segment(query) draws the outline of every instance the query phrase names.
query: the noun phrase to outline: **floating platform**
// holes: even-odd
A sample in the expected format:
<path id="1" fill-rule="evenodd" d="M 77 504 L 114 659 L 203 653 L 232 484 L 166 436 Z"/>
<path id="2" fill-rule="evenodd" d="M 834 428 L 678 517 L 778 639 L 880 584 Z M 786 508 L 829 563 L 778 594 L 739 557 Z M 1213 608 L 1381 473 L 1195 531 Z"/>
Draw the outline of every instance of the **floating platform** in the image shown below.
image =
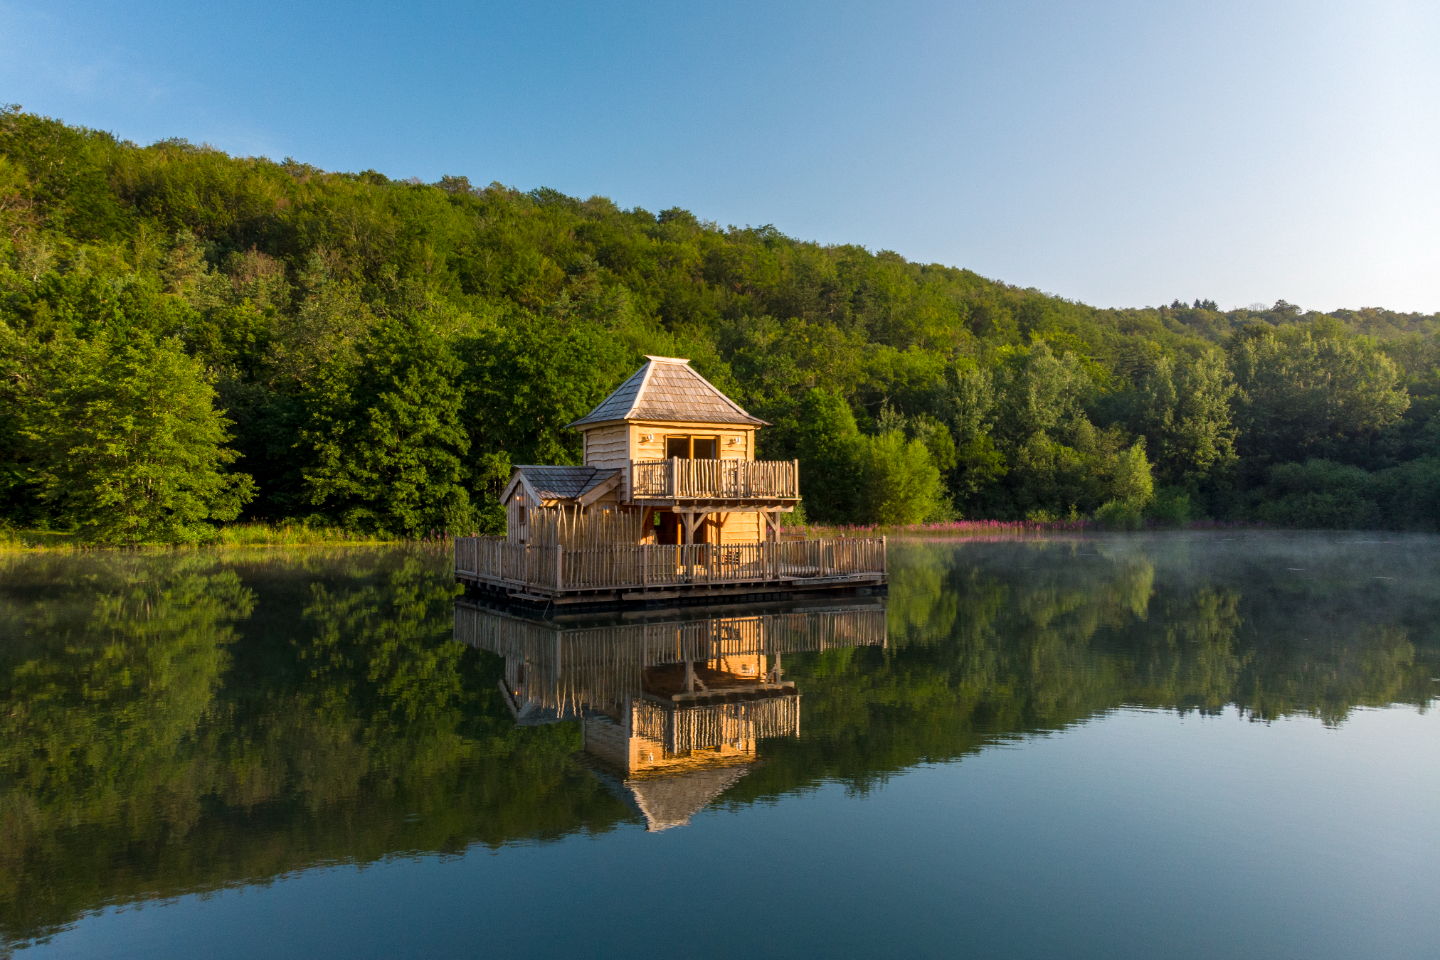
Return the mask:
<path id="1" fill-rule="evenodd" d="M 864 595 L 886 587 L 886 538 L 839 538 L 799 541 L 710 544 L 606 544 L 577 548 L 512 543 L 503 538 L 459 537 L 455 539 L 455 578 L 470 590 L 489 598 L 519 604 L 566 606 L 614 606 L 779 600 L 814 594 Z"/>

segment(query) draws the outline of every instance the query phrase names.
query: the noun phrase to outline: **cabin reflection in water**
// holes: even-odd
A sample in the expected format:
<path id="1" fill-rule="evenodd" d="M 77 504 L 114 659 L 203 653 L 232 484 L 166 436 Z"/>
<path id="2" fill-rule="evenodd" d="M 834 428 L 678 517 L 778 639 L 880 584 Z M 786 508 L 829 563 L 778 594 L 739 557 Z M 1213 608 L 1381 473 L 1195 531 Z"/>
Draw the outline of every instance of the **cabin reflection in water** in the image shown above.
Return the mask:
<path id="1" fill-rule="evenodd" d="M 784 654 L 886 643 L 886 612 L 882 599 L 854 603 L 719 616 L 589 624 L 564 624 L 527 618 L 462 601 L 455 605 L 455 639 L 505 658 L 505 678 L 500 685 L 506 703 L 520 726 L 578 720 L 583 726 L 584 750 L 596 775 L 643 815 L 650 831 L 681 825 L 742 776 L 757 759 L 757 743 L 762 738 L 800 735 L 800 691 L 782 676 Z"/>

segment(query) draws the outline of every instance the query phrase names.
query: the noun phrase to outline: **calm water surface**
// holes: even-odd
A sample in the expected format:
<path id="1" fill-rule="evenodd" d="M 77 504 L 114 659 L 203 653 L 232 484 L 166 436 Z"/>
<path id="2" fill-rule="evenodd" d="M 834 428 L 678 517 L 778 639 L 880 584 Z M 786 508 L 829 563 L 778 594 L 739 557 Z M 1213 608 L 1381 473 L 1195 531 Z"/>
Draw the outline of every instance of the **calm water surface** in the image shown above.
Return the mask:
<path id="1" fill-rule="evenodd" d="M 732 956 L 1437 958 L 1440 938 L 1440 538 L 1214 533 L 1033 541 L 892 543 L 890 596 L 880 600 L 538 624 L 456 601 L 445 554 L 418 549 L 0 557 L 0 953 L 26 957 Z"/>

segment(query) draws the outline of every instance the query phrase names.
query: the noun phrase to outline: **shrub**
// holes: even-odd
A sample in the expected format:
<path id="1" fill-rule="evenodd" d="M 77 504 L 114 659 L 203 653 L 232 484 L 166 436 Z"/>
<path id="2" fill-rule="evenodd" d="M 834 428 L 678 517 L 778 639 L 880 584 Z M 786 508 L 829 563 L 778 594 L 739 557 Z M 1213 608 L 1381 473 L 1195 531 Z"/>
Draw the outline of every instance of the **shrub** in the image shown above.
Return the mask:
<path id="1" fill-rule="evenodd" d="M 1109 530 L 1139 530 L 1143 524 L 1142 510 L 1137 504 L 1123 500 L 1111 500 L 1102 505 L 1095 513 L 1095 519 L 1102 528 Z"/>
<path id="2" fill-rule="evenodd" d="M 1181 488 L 1168 487 L 1160 490 L 1146 511 L 1147 516 L 1163 524 L 1181 526 L 1189 522 L 1194 517 L 1194 508 L 1189 494 Z"/>
<path id="3" fill-rule="evenodd" d="M 919 523 L 944 511 L 940 474 L 926 446 L 920 440 L 907 440 L 902 432 L 892 431 L 873 437 L 863 437 L 855 446 L 859 468 L 861 491 L 860 522 L 884 525 L 902 525 Z"/>
<path id="4" fill-rule="evenodd" d="M 1310 460 L 1304 463 L 1279 464 L 1271 469 L 1264 493 L 1265 500 L 1255 510 L 1256 517 L 1264 522 L 1286 526 L 1317 529 L 1373 528 L 1381 524 L 1381 511 L 1375 499 L 1371 475 L 1362 469 L 1322 460 Z"/>

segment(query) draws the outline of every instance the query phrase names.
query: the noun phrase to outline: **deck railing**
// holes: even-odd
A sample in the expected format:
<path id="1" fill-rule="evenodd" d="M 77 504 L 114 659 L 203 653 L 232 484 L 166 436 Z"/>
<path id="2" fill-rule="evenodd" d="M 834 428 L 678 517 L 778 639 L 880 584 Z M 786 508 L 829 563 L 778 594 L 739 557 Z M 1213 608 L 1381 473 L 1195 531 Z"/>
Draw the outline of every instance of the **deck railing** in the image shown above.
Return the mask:
<path id="1" fill-rule="evenodd" d="M 666 460 L 632 461 L 631 495 L 637 499 L 799 499 L 798 461 L 760 461 L 670 458 Z"/>
<path id="2" fill-rule="evenodd" d="M 697 619 L 573 626 L 500 613 L 461 601 L 454 608 L 454 635 L 457 640 L 504 657 L 507 691 L 543 710 L 562 714 L 580 707 L 617 708 L 643 695 L 645 669 L 652 666 L 735 657 L 767 656 L 869 645 L 884 647 L 888 639 L 885 606 L 829 608 Z"/>
<path id="3" fill-rule="evenodd" d="M 824 581 L 881 577 L 885 574 L 885 538 L 842 538 L 808 541 L 665 545 L 643 544 L 610 544 L 579 549 L 511 543 L 497 538 L 461 537 L 455 539 L 455 572 L 458 578 L 553 594 L 564 592 L 628 589 L 689 585 Z"/>

